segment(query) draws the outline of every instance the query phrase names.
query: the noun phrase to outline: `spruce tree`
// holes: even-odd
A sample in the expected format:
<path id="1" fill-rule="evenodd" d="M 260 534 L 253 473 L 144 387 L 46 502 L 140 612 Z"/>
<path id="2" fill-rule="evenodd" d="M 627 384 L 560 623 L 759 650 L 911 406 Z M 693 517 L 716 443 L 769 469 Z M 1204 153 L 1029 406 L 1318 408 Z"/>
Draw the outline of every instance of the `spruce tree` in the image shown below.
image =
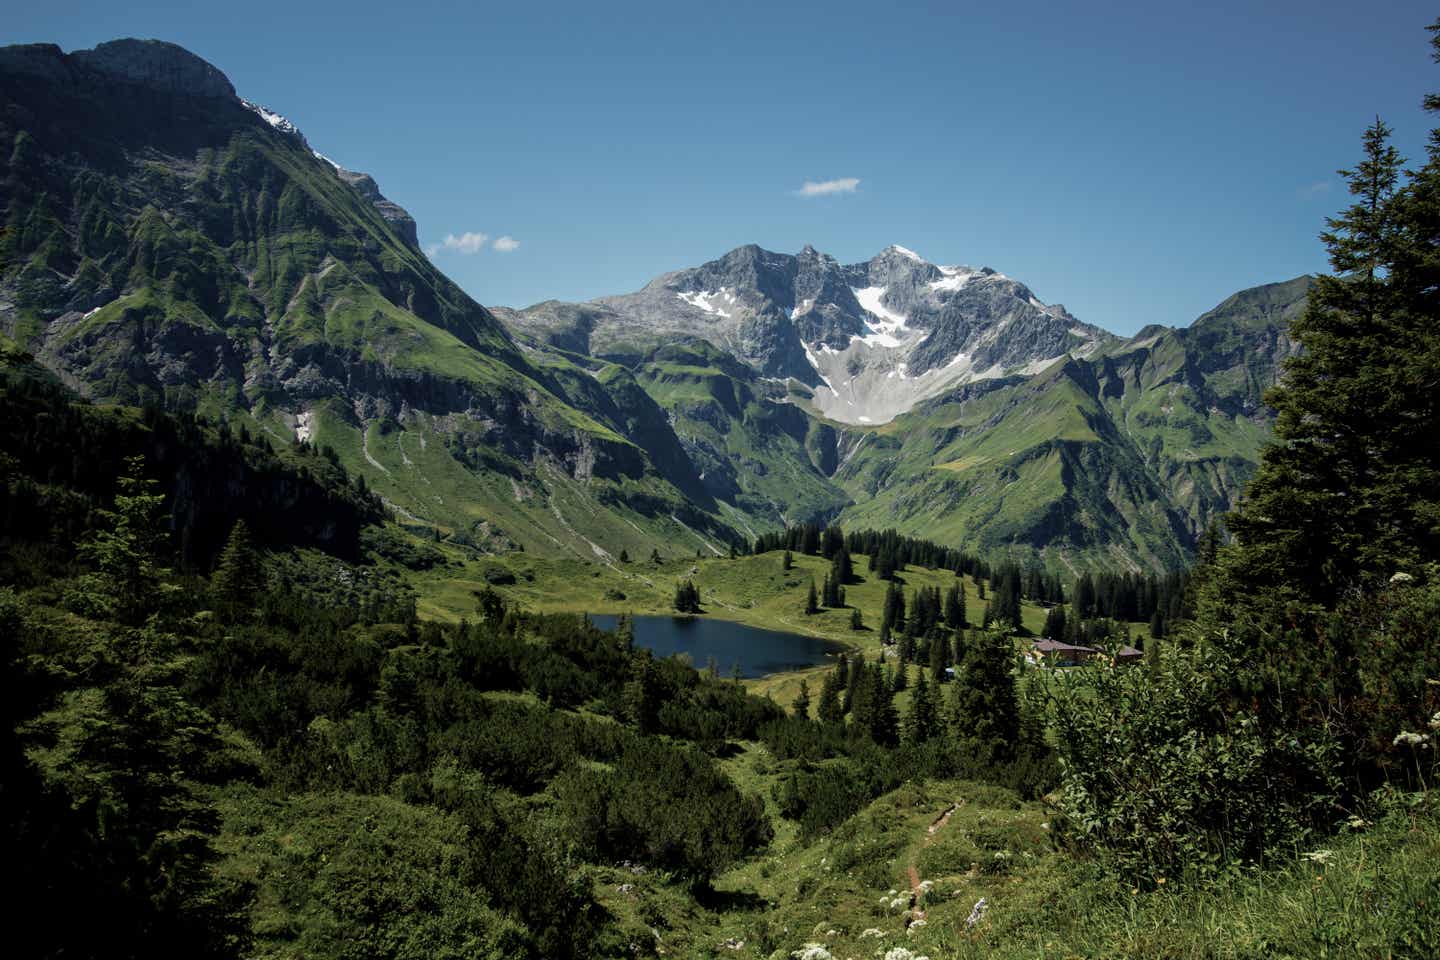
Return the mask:
<path id="1" fill-rule="evenodd" d="M 1001 632 L 986 631 L 974 634 L 966 647 L 964 659 L 957 667 L 955 681 L 952 685 L 952 711 L 951 722 L 956 743 L 982 767 L 992 767 L 1010 760 L 1019 734 L 1020 717 L 1012 666 L 1013 651 L 1010 640 Z"/>
<path id="2" fill-rule="evenodd" d="M 1235 542 L 1220 552 L 1218 593 L 1239 592 L 1242 606 L 1268 605 L 1276 594 L 1329 607 L 1346 587 L 1414 570 L 1440 553 L 1440 407 L 1434 402 L 1440 382 L 1440 299 L 1434 290 L 1440 212 L 1433 200 L 1440 191 L 1440 142 L 1432 140 L 1430 160 L 1406 191 L 1399 187 L 1402 159 L 1389 143 L 1390 129 L 1378 119 L 1363 135 L 1363 160 L 1352 170 L 1342 172 L 1356 201 L 1322 233 L 1336 275 L 1316 277 L 1304 314 L 1290 324 L 1290 333 L 1305 349 L 1287 361 L 1283 380 L 1265 396 L 1278 413 L 1274 433 L 1240 508 L 1225 519 Z"/>
<path id="3" fill-rule="evenodd" d="M 1064 606 L 1055 606 L 1048 610 L 1042 632 L 1043 637 L 1063 642 L 1066 636 L 1066 611 Z"/>
<path id="4" fill-rule="evenodd" d="M 124 474 L 118 479 L 113 509 L 96 510 L 98 520 L 79 545 L 79 555 L 96 566 L 99 577 L 100 595 L 95 599 L 123 623 L 138 624 L 157 609 L 165 592 L 164 580 L 171 572 L 161 561 L 161 551 L 166 539 L 160 515 L 164 499 L 155 481 L 145 477 L 143 457 L 127 458 Z"/>
<path id="5" fill-rule="evenodd" d="M 945 669 L 949 664 L 947 663 L 949 649 L 947 641 L 938 638 L 929 644 L 929 668 L 931 676 L 936 684 L 944 684 L 946 675 Z"/>
<path id="6" fill-rule="evenodd" d="M 857 607 L 852 609 L 850 628 L 854 631 L 859 631 L 863 629 L 863 617 L 860 609 Z"/>
<path id="7" fill-rule="evenodd" d="M 807 615 L 813 615 L 818 613 L 819 609 L 816 590 L 813 579 L 810 580 L 804 613 Z"/>
<path id="8" fill-rule="evenodd" d="M 817 708 L 818 719 L 823 723 L 830 724 L 842 722 L 844 715 L 840 698 L 840 690 L 842 683 L 837 672 L 831 672 L 826 674 L 822 684 L 822 688 Z"/>
<path id="9" fill-rule="evenodd" d="M 655 670 L 651 652 L 643 650 L 631 659 L 630 676 L 622 691 L 626 719 L 642 734 L 652 732 L 655 726 L 658 709 Z"/>
<path id="10" fill-rule="evenodd" d="M 880 665 L 876 663 L 869 671 L 868 685 L 870 689 L 872 706 L 868 726 L 868 732 L 871 739 L 882 746 L 893 746 L 898 740 L 898 718 L 893 699 L 893 683 L 887 683 Z"/>
<path id="11" fill-rule="evenodd" d="M 948 627 L 953 630 L 961 629 L 965 626 L 964 597 L 963 588 L 959 582 L 950 587 L 946 593 L 945 602 L 945 620 Z"/>
<path id="12" fill-rule="evenodd" d="M 810 704 L 811 701 L 807 681 L 802 678 L 799 691 L 792 705 L 792 708 L 794 716 L 801 719 L 808 719 Z"/>
<path id="13" fill-rule="evenodd" d="M 264 576 L 258 554 L 254 547 L 246 523 L 242 519 L 236 521 L 218 560 L 211 587 L 219 612 L 228 619 L 245 619 L 254 611 L 264 584 Z"/>
<path id="14" fill-rule="evenodd" d="M 915 688 L 909 714 L 906 720 L 906 738 L 908 742 L 916 744 L 924 743 L 935 735 L 939 723 L 938 710 L 933 689 L 927 682 L 924 672 L 922 671 Z"/>

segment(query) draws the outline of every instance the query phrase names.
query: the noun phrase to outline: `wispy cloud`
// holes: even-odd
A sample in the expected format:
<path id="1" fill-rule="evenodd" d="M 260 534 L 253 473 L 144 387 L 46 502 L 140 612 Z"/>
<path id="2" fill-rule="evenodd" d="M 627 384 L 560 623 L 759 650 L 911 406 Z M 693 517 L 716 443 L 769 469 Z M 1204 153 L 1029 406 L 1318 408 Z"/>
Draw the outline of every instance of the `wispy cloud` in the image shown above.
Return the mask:
<path id="1" fill-rule="evenodd" d="M 482 232 L 466 232 L 459 235 L 447 234 L 440 243 L 431 245 L 426 248 L 427 255 L 433 256 L 442 250 L 457 252 L 466 255 L 473 255 L 481 252 L 489 238 L 487 234 Z"/>
<path id="2" fill-rule="evenodd" d="M 1314 196 L 1326 194 L 1330 192 L 1332 188 L 1332 183 L 1328 180 L 1324 180 L 1311 183 L 1301 188 L 1299 192 L 1305 196 Z"/>
<path id="3" fill-rule="evenodd" d="M 493 249 L 499 252 L 506 253 L 511 252 L 519 248 L 521 242 L 508 235 L 504 235 L 497 238 L 493 243 Z"/>
<path id="4" fill-rule="evenodd" d="M 861 179 L 852 177 L 821 181 L 805 181 L 799 190 L 795 191 L 798 196 L 809 197 L 855 192 Z"/>

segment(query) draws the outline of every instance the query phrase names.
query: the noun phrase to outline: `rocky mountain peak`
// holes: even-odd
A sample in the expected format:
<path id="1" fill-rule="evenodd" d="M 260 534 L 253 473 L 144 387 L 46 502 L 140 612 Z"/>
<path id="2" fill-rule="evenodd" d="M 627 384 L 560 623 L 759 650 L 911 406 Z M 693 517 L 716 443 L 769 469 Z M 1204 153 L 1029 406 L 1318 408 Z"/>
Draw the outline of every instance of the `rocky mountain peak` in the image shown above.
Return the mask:
<path id="1" fill-rule="evenodd" d="M 987 267 L 939 266 L 899 244 L 887 247 L 865 262 L 845 265 L 808 244 L 794 255 L 771 252 L 751 243 L 706 264 L 662 275 L 637 293 L 598 300 L 605 309 L 586 338 L 600 356 L 613 341 L 617 357 L 632 357 L 637 347 L 687 339 L 705 339 L 766 376 L 798 380 L 813 390 L 811 406 L 828 417 L 848 423 L 882 424 L 927 398 L 971 381 L 1028 376 L 1064 357 L 1090 355 L 1109 335 L 1070 316 L 1062 307 L 1045 305 L 1027 286 Z M 514 324 L 525 329 L 527 310 L 512 315 Z M 536 315 L 535 332 L 554 325 Z"/>
<path id="2" fill-rule="evenodd" d="M 232 100 L 236 96 L 234 88 L 223 72 L 202 58 L 175 44 L 163 41 L 128 38 L 102 43 L 92 49 L 72 52 L 70 59 L 91 69 L 125 81 L 173 95 Z"/>

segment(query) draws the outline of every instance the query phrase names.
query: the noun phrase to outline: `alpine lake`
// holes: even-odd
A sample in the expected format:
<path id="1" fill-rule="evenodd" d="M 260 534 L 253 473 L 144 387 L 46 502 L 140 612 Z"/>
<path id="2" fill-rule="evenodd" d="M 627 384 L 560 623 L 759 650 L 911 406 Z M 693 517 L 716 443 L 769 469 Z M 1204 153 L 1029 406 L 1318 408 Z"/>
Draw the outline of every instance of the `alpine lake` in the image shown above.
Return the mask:
<path id="1" fill-rule="evenodd" d="M 635 646 L 651 650 L 657 657 L 687 656 L 695 667 L 702 669 L 713 659 L 722 675 L 732 676 L 738 663 L 740 677 L 749 679 L 826 664 L 846 649 L 839 644 L 824 639 L 701 617 L 644 615 L 632 617 Z M 593 614 L 589 619 L 599 630 L 616 630 L 618 616 Z"/>

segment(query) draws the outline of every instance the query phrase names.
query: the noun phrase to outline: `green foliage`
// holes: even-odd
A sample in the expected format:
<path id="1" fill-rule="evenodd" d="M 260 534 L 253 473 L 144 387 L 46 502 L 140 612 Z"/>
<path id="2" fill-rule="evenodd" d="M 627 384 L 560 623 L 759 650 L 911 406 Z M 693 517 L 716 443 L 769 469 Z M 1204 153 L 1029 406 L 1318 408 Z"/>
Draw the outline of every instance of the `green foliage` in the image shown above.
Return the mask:
<path id="1" fill-rule="evenodd" d="M 609 771 L 573 768 L 556 785 L 557 808 L 574 829 L 575 845 L 589 855 L 610 858 L 637 858 L 663 868 L 692 883 L 706 886 L 716 872 L 767 843 L 773 834 L 759 798 L 742 796 L 730 781 L 703 756 L 691 750 L 675 749 L 646 738 L 632 742 Z"/>
<path id="2" fill-rule="evenodd" d="M 1433 319 L 1440 307 L 1422 264 L 1434 256 L 1436 215 L 1427 198 L 1440 188 L 1440 154 L 1418 172 L 1409 187 L 1399 186 L 1402 159 L 1388 143 L 1390 129 L 1378 120 L 1364 135 L 1362 163 L 1345 174 L 1356 203 L 1330 222 L 1324 237 L 1337 276 L 1318 277 L 1305 312 L 1290 328 L 1305 350 L 1287 363 L 1284 380 L 1267 397 L 1278 412 L 1274 441 L 1268 447 L 1242 507 L 1226 520 L 1237 541 L 1221 553 L 1216 589 L 1264 606 L 1281 591 L 1299 602 L 1332 605 L 1347 586 L 1376 581 L 1440 556 L 1440 452 L 1434 440 L 1440 428 L 1428 386 L 1440 369 L 1440 342 Z"/>
<path id="3" fill-rule="evenodd" d="M 991 631 L 971 632 L 956 670 L 955 682 L 951 686 L 949 723 L 952 735 L 964 750 L 984 766 L 991 767 L 1003 764 L 1014 758 L 1021 727 L 1020 710 L 1013 673 L 1014 657 L 1013 648 L 1003 633 Z"/>
<path id="4" fill-rule="evenodd" d="M 400 958 L 479 957 L 507 960 L 534 957 L 533 938 L 525 926 L 506 917 L 475 876 L 485 858 L 501 855 L 500 849 L 477 850 L 461 816 L 388 798 L 340 794 L 299 796 L 279 802 L 247 790 L 235 789 L 225 797 L 232 858 L 226 871 L 257 876 L 262 895 L 253 909 L 258 948 L 274 956 L 357 958 L 384 956 Z"/>
<path id="5" fill-rule="evenodd" d="M 242 619 L 255 609 L 265 584 L 264 573 L 259 557 L 243 520 L 238 519 L 218 560 L 211 587 L 218 608 L 228 619 Z"/>
<path id="6" fill-rule="evenodd" d="M 127 460 L 126 471 L 119 479 L 113 509 L 97 510 L 98 523 L 78 545 L 79 556 L 95 565 L 98 575 L 91 590 L 85 588 L 78 605 L 111 614 L 123 623 L 137 624 L 154 611 L 160 599 L 164 577 L 170 572 L 162 566 L 159 554 L 164 538 L 159 515 L 164 499 L 155 481 L 143 476 L 143 458 L 135 457 Z"/>
<path id="7" fill-rule="evenodd" d="M 677 584 L 673 605 L 674 609 L 679 613 L 698 614 L 703 612 L 700 605 L 700 592 L 692 581 L 687 579 Z"/>
<path id="8" fill-rule="evenodd" d="M 923 670 L 914 691 L 909 714 L 906 719 L 906 740 L 913 744 L 921 744 L 940 733 L 939 711 L 933 688 L 927 681 Z"/>
<path id="9" fill-rule="evenodd" d="M 1096 851 L 1132 881 L 1212 876 L 1232 863 L 1263 864 L 1311 841 L 1327 825 L 1342 794 L 1340 743 L 1335 731 L 1321 722 L 1295 729 L 1247 711 L 1237 711 L 1224 693 L 1224 680 L 1243 665 L 1221 645 L 1203 641 L 1189 649 L 1166 643 L 1153 670 L 1100 663 L 1081 675 L 1063 674 L 1054 678 L 1056 743 L 1064 775 L 1062 790 L 1066 835 L 1078 845 Z"/>
<path id="10" fill-rule="evenodd" d="M 245 885 L 216 877 L 218 820 L 206 784 L 228 766 L 222 735 L 213 718 L 181 693 L 187 647 L 183 639 L 154 623 L 138 630 L 120 624 L 59 618 L 0 593 L 0 615 L 7 641 L 5 674 L 20 695 L 7 702 L 5 792 L 10 855 L 29 866 L 24 890 L 13 904 L 35 918 L 58 902 L 86 902 L 87 925 L 27 924 L 27 948 L 41 955 L 137 957 L 175 948 L 196 956 L 233 956 L 248 940 L 240 914 L 249 896 Z M 122 553 L 121 570 L 135 569 L 114 538 L 106 544 Z M 139 618 L 149 612 L 128 604 L 121 609 Z"/>

